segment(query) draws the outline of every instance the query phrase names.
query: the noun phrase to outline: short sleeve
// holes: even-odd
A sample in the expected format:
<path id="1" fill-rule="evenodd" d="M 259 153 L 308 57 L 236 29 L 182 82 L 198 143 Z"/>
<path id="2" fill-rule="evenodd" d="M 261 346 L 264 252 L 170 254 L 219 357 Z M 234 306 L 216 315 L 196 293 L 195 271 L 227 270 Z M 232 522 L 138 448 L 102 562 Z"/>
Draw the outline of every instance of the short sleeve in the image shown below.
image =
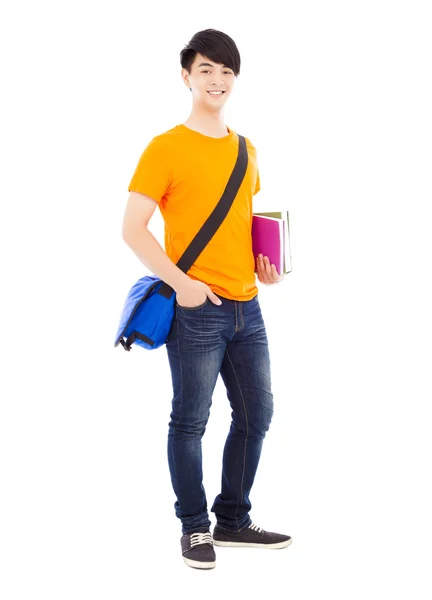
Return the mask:
<path id="1" fill-rule="evenodd" d="M 141 193 L 150 197 L 159 203 L 162 198 L 168 189 L 171 182 L 171 171 L 168 158 L 166 146 L 160 138 L 154 137 L 150 142 L 142 153 L 128 188 L 129 192 L 133 191 Z"/>
<path id="2" fill-rule="evenodd" d="M 259 190 L 260 192 L 260 181 L 259 170 L 257 169 L 256 183 L 254 192 L 253 193 L 254 196 Z"/>

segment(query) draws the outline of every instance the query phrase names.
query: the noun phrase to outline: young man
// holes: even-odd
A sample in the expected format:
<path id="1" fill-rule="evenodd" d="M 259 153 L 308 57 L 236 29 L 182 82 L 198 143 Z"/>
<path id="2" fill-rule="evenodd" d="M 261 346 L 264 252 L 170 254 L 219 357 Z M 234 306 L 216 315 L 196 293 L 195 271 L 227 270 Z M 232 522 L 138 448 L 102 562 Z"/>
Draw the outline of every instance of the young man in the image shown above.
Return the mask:
<path id="1" fill-rule="evenodd" d="M 263 441 L 273 414 L 269 353 L 266 332 L 257 295 L 254 258 L 251 245 L 252 197 L 260 188 L 255 148 L 247 138 L 248 164 L 246 174 L 228 214 L 210 242 L 186 274 L 177 267 L 176 263 L 219 201 L 236 161 L 238 149 L 238 138 L 235 132 L 224 124 L 224 109 L 240 71 L 240 56 L 235 43 L 227 34 L 209 28 L 197 33 L 180 53 L 183 80 L 192 95 L 192 109 L 188 119 L 152 139 L 142 154 L 129 186 L 130 194 L 124 217 L 123 238 L 146 266 L 176 291 L 176 305 L 174 319 L 166 344 L 172 379 L 173 395 L 168 436 L 168 460 L 172 484 L 176 496 L 175 511 L 182 524 L 181 548 L 184 561 L 191 567 L 212 568 L 216 564 L 214 546 L 281 548 L 291 544 L 290 536 L 268 532 L 252 523 L 249 513 L 251 506 L 249 496 L 259 461 Z M 203 482 L 201 443 L 208 419 L 214 389 L 219 373 L 223 379 L 232 411 L 232 421 L 223 454 L 221 493 L 215 498 L 211 511 L 215 513 L 217 523 L 212 537 Z M 157 205 L 165 221 L 165 252 L 146 227 Z M 266 257 L 257 259 L 257 275 L 262 284 L 277 283 L 281 278 Z"/>

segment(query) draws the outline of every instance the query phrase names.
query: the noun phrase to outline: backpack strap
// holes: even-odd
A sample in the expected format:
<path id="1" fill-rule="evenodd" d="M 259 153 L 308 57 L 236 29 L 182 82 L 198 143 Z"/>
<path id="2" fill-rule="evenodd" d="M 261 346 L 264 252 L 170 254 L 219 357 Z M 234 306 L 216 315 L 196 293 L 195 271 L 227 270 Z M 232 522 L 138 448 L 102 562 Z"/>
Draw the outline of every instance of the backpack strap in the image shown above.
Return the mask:
<path id="1" fill-rule="evenodd" d="M 245 137 L 238 134 L 239 145 L 237 159 L 233 170 L 227 183 L 224 191 L 219 201 L 214 209 L 177 262 L 176 266 L 186 273 L 194 263 L 202 252 L 221 225 L 229 211 L 232 205 L 243 180 L 248 166 L 248 155 Z M 169 299 L 174 292 L 173 288 L 164 281 L 157 293 Z"/>

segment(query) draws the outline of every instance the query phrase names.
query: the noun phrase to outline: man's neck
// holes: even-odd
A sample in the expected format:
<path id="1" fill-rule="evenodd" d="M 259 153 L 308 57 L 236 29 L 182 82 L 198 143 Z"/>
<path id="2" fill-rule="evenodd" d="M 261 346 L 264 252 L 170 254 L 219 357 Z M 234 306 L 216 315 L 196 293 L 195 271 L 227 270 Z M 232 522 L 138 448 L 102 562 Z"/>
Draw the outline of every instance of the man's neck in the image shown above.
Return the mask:
<path id="1" fill-rule="evenodd" d="M 183 124 L 187 127 L 205 135 L 213 137 L 223 137 L 228 135 L 228 130 L 224 122 L 224 118 L 223 111 L 211 112 L 199 110 L 199 107 L 194 107 L 189 117 Z"/>

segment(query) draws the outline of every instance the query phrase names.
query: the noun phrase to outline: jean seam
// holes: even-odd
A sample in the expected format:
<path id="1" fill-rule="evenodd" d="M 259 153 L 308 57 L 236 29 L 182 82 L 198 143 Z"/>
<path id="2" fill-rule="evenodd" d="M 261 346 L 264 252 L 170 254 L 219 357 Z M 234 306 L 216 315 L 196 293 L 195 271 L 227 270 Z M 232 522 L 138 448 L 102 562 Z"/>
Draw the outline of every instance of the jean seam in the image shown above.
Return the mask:
<path id="1" fill-rule="evenodd" d="M 246 455 L 246 451 L 248 436 L 248 431 L 249 431 L 247 415 L 246 407 L 244 399 L 241 388 L 234 365 L 229 355 L 228 350 L 226 350 L 227 357 L 233 369 L 234 374 L 238 385 L 243 404 L 245 414 L 246 426 L 246 433 L 244 446 L 243 465 L 243 469 L 242 473 L 240 490 L 241 492 L 240 496 L 240 500 L 236 508 L 235 514 L 234 518 L 235 518 L 237 525 L 237 529 L 239 526 L 237 516 L 238 509 L 243 499 L 243 485 L 245 470 Z"/>
<path id="2" fill-rule="evenodd" d="M 180 338 L 179 329 L 180 327 L 178 318 L 176 320 L 177 336 L 177 350 L 179 362 L 180 380 L 180 392 L 179 415 L 179 420 L 182 414 L 183 396 L 183 386 L 182 365 L 179 340 Z M 173 455 L 174 467 L 176 474 L 177 472 L 176 458 L 175 457 L 176 453 L 174 450 Z"/>
<path id="3" fill-rule="evenodd" d="M 235 301 L 235 324 L 234 333 L 236 333 L 244 329 L 244 318 L 243 313 L 242 306 L 243 305 L 239 304 L 239 301 Z M 237 327 L 237 322 L 240 321 L 240 325 L 241 326 Z M 239 313 L 240 315 L 240 319 L 238 319 Z"/>
<path id="4" fill-rule="evenodd" d="M 179 360 L 180 374 L 180 407 L 179 413 L 180 411 L 180 417 L 182 413 L 183 397 L 183 381 L 182 364 L 180 348 L 179 340 L 180 342 L 179 325 L 179 321 L 178 319 L 176 320 L 177 324 L 177 348 Z"/>

